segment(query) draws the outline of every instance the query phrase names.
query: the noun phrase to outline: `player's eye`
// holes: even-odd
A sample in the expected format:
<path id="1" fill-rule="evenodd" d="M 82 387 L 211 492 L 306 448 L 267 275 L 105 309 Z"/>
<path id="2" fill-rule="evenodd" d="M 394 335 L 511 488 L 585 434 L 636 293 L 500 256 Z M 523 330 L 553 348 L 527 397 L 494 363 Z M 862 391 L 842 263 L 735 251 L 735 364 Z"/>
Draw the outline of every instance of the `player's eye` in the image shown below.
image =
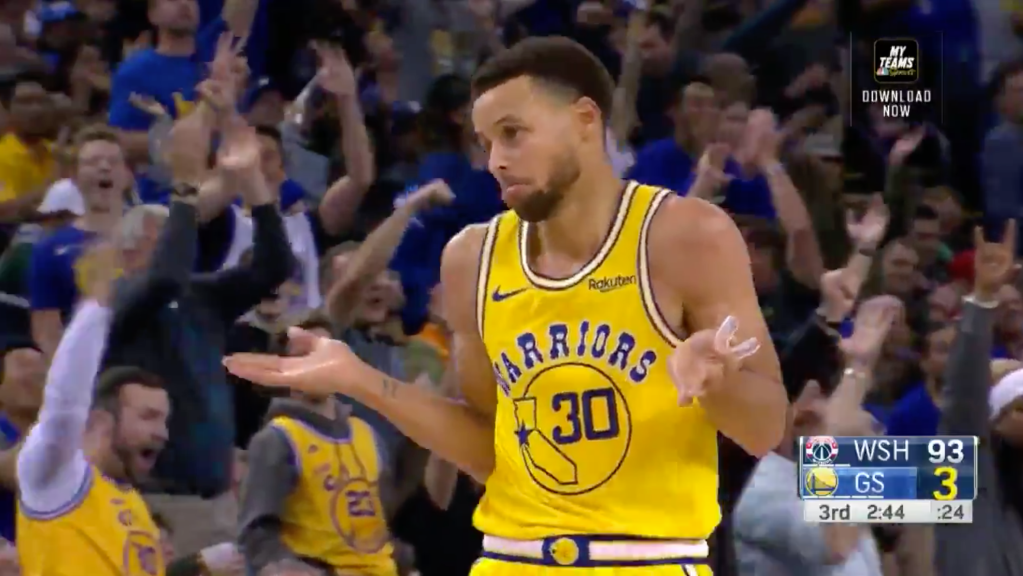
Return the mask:
<path id="1" fill-rule="evenodd" d="M 503 140 L 508 141 L 513 141 L 521 133 L 521 129 L 519 127 L 511 126 L 504 126 L 501 130 L 501 135 Z"/>

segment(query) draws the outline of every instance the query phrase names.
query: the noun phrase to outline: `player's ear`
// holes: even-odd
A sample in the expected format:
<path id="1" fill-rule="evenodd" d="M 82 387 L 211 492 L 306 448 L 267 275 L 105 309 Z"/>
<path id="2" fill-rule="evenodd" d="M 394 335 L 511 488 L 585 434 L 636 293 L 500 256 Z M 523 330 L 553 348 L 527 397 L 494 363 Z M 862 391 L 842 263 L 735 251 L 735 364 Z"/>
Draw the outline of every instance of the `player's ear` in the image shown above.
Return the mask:
<path id="1" fill-rule="evenodd" d="M 593 99 L 584 96 L 574 102 L 573 107 L 575 114 L 576 120 L 585 134 L 594 133 L 599 134 L 602 139 L 604 132 L 603 127 L 604 123 L 604 119 L 599 107 Z"/>

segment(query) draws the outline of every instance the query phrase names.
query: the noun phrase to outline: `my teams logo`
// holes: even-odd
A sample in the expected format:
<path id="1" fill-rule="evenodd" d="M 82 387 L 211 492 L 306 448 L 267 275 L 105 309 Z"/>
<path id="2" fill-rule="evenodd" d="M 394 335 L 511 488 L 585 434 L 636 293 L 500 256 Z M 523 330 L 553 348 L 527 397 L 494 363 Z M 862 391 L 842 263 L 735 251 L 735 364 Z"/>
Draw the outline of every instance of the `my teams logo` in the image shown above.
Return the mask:
<path id="1" fill-rule="evenodd" d="M 837 490 L 838 486 L 838 476 L 834 468 L 811 468 L 806 473 L 804 481 L 806 492 L 813 496 L 822 497 L 832 496 Z"/>
<path id="2" fill-rule="evenodd" d="M 833 437 L 827 436 L 814 436 L 808 438 L 805 445 L 805 457 L 818 465 L 830 465 L 837 457 L 839 448 L 837 442 Z"/>
<path id="3" fill-rule="evenodd" d="M 920 52 L 918 42 L 914 39 L 879 39 L 874 42 L 874 80 L 880 84 L 909 84 L 917 82 L 920 77 Z"/>

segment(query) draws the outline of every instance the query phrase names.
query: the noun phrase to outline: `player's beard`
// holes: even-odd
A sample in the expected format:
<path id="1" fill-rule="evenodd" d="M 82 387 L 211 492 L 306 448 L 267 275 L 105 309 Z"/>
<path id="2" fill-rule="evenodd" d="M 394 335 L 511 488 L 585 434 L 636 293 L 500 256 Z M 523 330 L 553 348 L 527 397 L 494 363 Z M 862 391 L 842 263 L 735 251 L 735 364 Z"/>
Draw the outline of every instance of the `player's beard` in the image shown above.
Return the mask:
<path id="1" fill-rule="evenodd" d="M 134 451 L 126 445 L 126 443 L 117 435 L 112 440 L 111 450 L 115 458 L 117 458 L 123 471 L 123 480 L 136 487 L 144 478 L 140 477 L 133 467 Z"/>
<path id="2" fill-rule="evenodd" d="M 581 171 L 578 159 L 570 152 L 561 155 L 554 163 L 554 167 L 545 189 L 533 193 L 513 209 L 522 220 L 532 223 L 542 222 L 550 218 L 562 201 L 569 187 L 579 179 Z"/>

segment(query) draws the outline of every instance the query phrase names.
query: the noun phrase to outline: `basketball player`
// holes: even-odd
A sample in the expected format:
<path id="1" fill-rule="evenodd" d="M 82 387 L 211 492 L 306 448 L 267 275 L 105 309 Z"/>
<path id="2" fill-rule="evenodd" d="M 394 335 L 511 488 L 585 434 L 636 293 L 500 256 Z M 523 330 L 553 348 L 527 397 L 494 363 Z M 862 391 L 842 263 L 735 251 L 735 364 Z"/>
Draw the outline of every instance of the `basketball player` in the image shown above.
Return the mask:
<path id="1" fill-rule="evenodd" d="M 381 481 L 387 470 L 378 439 L 366 421 L 349 416 L 349 409 L 332 396 L 293 392 L 291 398 L 275 400 L 270 406 L 267 425 L 253 437 L 248 450 L 249 463 L 240 510 L 239 542 L 252 574 L 310 573 L 357 574 L 368 576 L 398 576 L 381 496 Z M 312 332 L 325 337 L 330 334 L 325 327 L 310 323 L 307 327 Z"/>
<path id="2" fill-rule="evenodd" d="M 780 443 L 788 406 L 778 364 L 756 299 L 744 239 L 726 213 L 706 202 L 616 178 L 605 152 L 604 135 L 612 98 L 611 78 L 593 55 L 567 38 L 526 39 L 483 64 L 474 80 L 473 123 L 510 210 L 485 225 L 468 227 L 450 242 L 443 256 L 441 280 L 453 342 L 454 366 L 465 401 L 461 403 L 388 377 L 362 363 L 344 344 L 296 332 L 307 354 L 293 359 L 241 354 L 225 361 L 230 371 L 255 382 L 317 392 L 344 392 L 383 414 L 417 442 L 487 484 L 474 523 L 485 534 L 483 559 L 474 566 L 472 576 L 610 574 L 709 574 L 706 539 L 719 521 L 716 433 L 720 431 L 754 455 L 763 455 Z M 695 186 L 721 176 L 702 163 Z"/>
<path id="3" fill-rule="evenodd" d="M 17 520 L 20 562 L 25 573 L 42 576 L 136 576 L 165 574 L 159 532 L 143 500 L 131 486 L 147 477 L 167 437 L 168 395 L 155 378 L 137 369 L 113 369 L 96 383 L 112 316 L 106 305 L 116 268 L 112 248 L 104 248 L 83 256 L 88 267 L 88 292 L 56 349 L 47 378 L 38 422 L 27 436 L 16 466 L 21 498 Z"/>

